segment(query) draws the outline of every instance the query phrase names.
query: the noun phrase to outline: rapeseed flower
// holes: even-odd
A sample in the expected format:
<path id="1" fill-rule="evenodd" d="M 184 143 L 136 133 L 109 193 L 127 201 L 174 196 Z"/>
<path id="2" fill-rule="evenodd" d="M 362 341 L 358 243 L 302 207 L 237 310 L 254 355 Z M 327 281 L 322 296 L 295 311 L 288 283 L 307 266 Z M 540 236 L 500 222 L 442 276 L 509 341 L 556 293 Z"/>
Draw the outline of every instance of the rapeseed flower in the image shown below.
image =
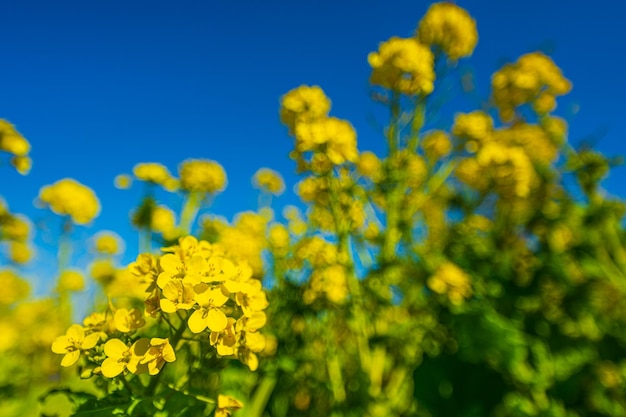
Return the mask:
<path id="1" fill-rule="evenodd" d="M 83 225 L 88 223 L 94 219 L 99 213 L 100 209 L 100 203 L 94 192 L 88 187 L 70 178 L 65 178 L 51 185 L 42 187 L 39 194 L 39 200 L 51 209 L 56 214 L 69 216 L 74 223 Z"/>
<path id="2" fill-rule="evenodd" d="M 108 255 L 114 255 L 118 253 L 120 249 L 120 239 L 117 235 L 112 232 L 105 231 L 98 234 L 95 239 L 94 245 L 97 252 L 101 254 Z"/>
<path id="3" fill-rule="evenodd" d="M 196 311 L 193 312 L 189 318 L 188 324 L 191 331 L 198 334 L 207 328 L 213 332 L 222 332 L 227 326 L 228 322 L 227 317 L 220 308 L 227 302 L 228 296 L 224 294 L 221 288 L 212 288 L 195 295 L 195 299 L 199 307 Z"/>
<path id="4" fill-rule="evenodd" d="M 452 262 L 444 262 L 427 281 L 428 287 L 436 293 L 441 294 L 446 294 L 451 303 L 455 305 L 460 305 L 466 299 L 472 295 L 472 290 L 469 275 Z"/>
<path id="5" fill-rule="evenodd" d="M 82 273 L 78 271 L 74 270 L 64 270 L 61 274 L 59 278 L 58 287 L 59 291 L 83 291 L 85 287 L 85 281 Z"/>
<path id="6" fill-rule="evenodd" d="M 258 188 L 269 193 L 276 195 L 282 194 L 285 188 L 284 182 L 282 178 L 279 173 L 273 170 L 266 168 L 261 168 L 254 174 L 253 179 L 253 185 Z"/>
<path id="7" fill-rule="evenodd" d="M 416 95 L 427 95 L 433 92 L 435 79 L 434 64 L 434 58 L 430 49 L 413 38 L 404 38 L 392 37 L 388 41 L 380 43 L 378 52 L 371 52 L 368 56 L 368 61 L 372 69 L 370 80 L 371 84 L 380 86 L 393 91 L 411 96 Z"/>
<path id="8" fill-rule="evenodd" d="M 74 324 L 67 330 L 66 335 L 60 336 L 56 338 L 52 345 L 52 352 L 59 354 L 63 354 L 64 356 L 61 362 L 61 366 L 66 367 L 70 366 L 77 362 L 82 351 L 92 349 L 97 343 L 99 339 L 99 334 L 97 333 L 86 335 L 84 329 L 80 325 Z"/>
<path id="9" fill-rule="evenodd" d="M 208 193 L 214 194 L 223 191 L 227 184 L 227 179 L 226 174 L 222 166 L 215 161 L 199 159 L 189 159 L 179 165 L 180 184 L 182 189 L 186 191 Z"/>
<path id="10" fill-rule="evenodd" d="M 26 156 L 30 150 L 30 144 L 15 128 L 13 124 L 4 119 L 0 119 L 0 150 L 7 152 L 16 156 Z"/>
<path id="11" fill-rule="evenodd" d="M 452 3 L 446 2 L 440 2 L 431 5 L 422 19 L 419 24 L 416 35 L 420 42 L 426 45 L 432 45 L 440 48 L 450 59 L 454 60 L 471 55 L 478 41 L 478 35 L 475 21 L 466 10 Z"/>
<path id="12" fill-rule="evenodd" d="M 290 91 L 283 96 L 281 102 L 280 116 L 281 122 L 288 127 L 290 134 L 294 134 L 297 123 L 307 123 L 318 119 L 327 117 L 331 107 L 331 102 L 322 89 L 318 86 L 309 86 L 303 85 Z"/>

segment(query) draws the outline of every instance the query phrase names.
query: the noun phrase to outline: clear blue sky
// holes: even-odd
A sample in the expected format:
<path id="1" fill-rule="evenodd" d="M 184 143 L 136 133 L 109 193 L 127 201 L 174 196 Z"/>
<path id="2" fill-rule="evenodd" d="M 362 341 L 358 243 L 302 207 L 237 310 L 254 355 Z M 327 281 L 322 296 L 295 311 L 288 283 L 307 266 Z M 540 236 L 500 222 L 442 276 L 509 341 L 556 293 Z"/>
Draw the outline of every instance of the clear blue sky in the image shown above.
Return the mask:
<path id="1" fill-rule="evenodd" d="M 216 159 L 226 168 L 230 186 L 217 200 L 213 210 L 230 218 L 236 212 L 256 208 L 256 194 L 250 185 L 250 176 L 263 165 L 283 172 L 289 188 L 278 204 L 293 201 L 290 189 L 297 180 L 292 162 L 287 158 L 292 143 L 278 119 L 279 97 L 300 84 L 319 84 L 333 100 L 333 115 L 351 120 L 358 132 L 360 149 L 381 149 L 382 141 L 367 119 L 378 107 L 368 99 L 368 75 L 367 54 L 391 36 L 410 36 L 430 2 L 390 0 L 255 1 L 221 0 L 185 1 L 66 1 L 4 1 L 0 29 L 0 117 L 12 121 L 32 144 L 33 170 L 24 178 L 4 167 L 0 173 L 0 192 L 14 211 L 25 213 L 36 221 L 53 219 L 31 205 L 41 186 L 69 176 L 96 189 L 102 204 L 102 214 L 92 226 L 79 232 L 87 236 L 105 228 L 128 234 L 128 211 L 139 199 L 139 190 L 121 191 L 113 188 L 113 178 L 139 162 L 161 162 L 175 172 L 178 163 L 190 157 Z M 626 4 L 618 0 L 556 0 L 498 1 L 468 0 L 457 2 L 476 18 L 480 39 L 472 59 L 461 62 L 474 68 L 480 90 L 486 97 L 490 74 L 506 61 L 537 49 L 548 50 L 575 87 L 560 103 L 558 113 L 570 121 L 572 142 L 591 136 L 602 136 L 600 148 L 612 155 L 626 155 L 623 122 L 626 83 L 624 77 L 626 26 L 624 22 Z M 606 185 L 611 192 L 624 195 L 623 169 L 617 169 Z M 123 259 L 130 262 L 135 256 L 134 242 L 129 242 L 131 251 Z"/>

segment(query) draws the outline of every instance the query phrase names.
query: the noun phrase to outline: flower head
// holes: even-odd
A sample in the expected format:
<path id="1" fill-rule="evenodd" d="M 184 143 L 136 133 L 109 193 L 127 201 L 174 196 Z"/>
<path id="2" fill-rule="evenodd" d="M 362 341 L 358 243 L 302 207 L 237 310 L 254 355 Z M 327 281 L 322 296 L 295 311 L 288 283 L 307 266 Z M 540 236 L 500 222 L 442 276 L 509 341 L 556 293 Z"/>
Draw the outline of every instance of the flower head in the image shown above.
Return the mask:
<path id="1" fill-rule="evenodd" d="M 94 192 L 88 187 L 70 178 L 65 178 L 51 185 L 45 186 L 40 190 L 39 197 L 40 201 L 50 208 L 55 213 L 61 215 L 68 215 L 75 224 L 87 224 L 99 214 L 100 208 L 100 203 Z"/>
<path id="2" fill-rule="evenodd" d="M 97 333 L 86 335 L 84 329 L 80 325 L 74 324 L 67 331 L 66 335 L 57 337 L 52 345 L 52 352 L 59 354 L 63 354 L 64 356 L 61 362 L 61 366 L 66 367 L 70 366 L 77 362 L 82 351 L 92 349 L 97 343 L 99 339 L 99 334 Z"/>

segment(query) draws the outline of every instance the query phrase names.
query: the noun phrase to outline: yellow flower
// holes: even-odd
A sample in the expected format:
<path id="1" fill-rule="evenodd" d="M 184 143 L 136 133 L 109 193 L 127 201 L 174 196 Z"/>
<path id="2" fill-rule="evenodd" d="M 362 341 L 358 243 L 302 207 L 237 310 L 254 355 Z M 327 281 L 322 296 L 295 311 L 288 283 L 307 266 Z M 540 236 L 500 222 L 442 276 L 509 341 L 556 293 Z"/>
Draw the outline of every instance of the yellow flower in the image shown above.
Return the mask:
<path id="1" fill-rule="evenodd" d="M 134 176 L 139 180 L 143 181 L 150 182 L 164 186 L 166 184 L 170 181 L 172 177 L 168 169 L 164 165 L 157 163 L 139 163 L 134 166 L 133 171 Z"/>
<path id="2" fill-rule="evenodd" d="M 217 400 L 217 406 L 215 412 L 214 417 L 227 417 L 231 416 L 232 412 L 241 409 L 244 405 L 242 403 L 233 397 L 219 394 Z"/>
<path id="3" fill-rule="evenodd" d="M 61 215 L 69 215 L 75 224 L 87 224 L 99 214 L 100 208 L 99 201 L 94 192 L 89 188 L 72 179 L 67 178 L 58 181 L 54 184 L 42 187 L 39 194 L 39 199 L 55 213 Z"/>
<path id="4" fill-rule="evenodd" d="M 558 66 L 547 56 L 539 52 L 522 55 L 517 62 L 506 65 L 495 73 L 492 78 L 492 93 L 495 104 L 499 111 L 501 119 L 506 122 L 513 121 L 516 108 L 524 104 L 531 104 L 537 113 L 546 114 L 556 109 L 556 96 L 567 94 L 571 88 L 571 84 L 562 74 Z"/>
<path id="5" fill-rule="evenodd" d="M 303 122 L 310 122 L 320 118 L 326 118 L 331 108 L 331 102 L 319 86 L 309 86 L 303 85 L 290 91 L 282 97 L 281 103 L 280 116 L 281 121 L 289 128 L 289 133 L 293 133 L 297 124 Z"/>
<path id="6" fill-rule="evenodd" d="M 129 348 L 125 343 L 118 339 L 109 339 L 104 346 L 104 352 L 107 356 L 101 366 L 102 373 L 105 377 L 110 378 L 116 377 L 126 369 L 135 374 L 139 374 L 148 371 L 148 365 L 140 363 L 151 348 L 150 339 L 142 338 L 138 340 Z"/>
<path id="7" fill-rule="evenodd" d="M 429 48 L 423 45 L 413 38 L 404 38 L 392 37 L 387 41 L 380 44 L 378 52 L 373 52 L 368 55 L 368 61 L 373 70 L 370 79 L 370 83 L 407 95 L 427 95 L 433 92 L 435 76 L 433 55 Z"/>
<path id="8" fill-rule="evenodd" d="M 82 291 L 85 287 L 85 283 L 83 275 L 79 271 L 73 270 L 66 270 L 61 273 L 59 280 L 58 287 L 60 291 Z"/>
<path id="9" fill-rule="evenodd" d="M 379 182 L 382 177 L 382 165 L 380 160 L 376 154 L 369 151 L 365 151 L 360 154 L 357 163 L 357 169 L 359 173 L 365 177 L 370 179 L 375 182 Z"/>
<path id="10" fill-rule="evenodd" d="M 236 347 L 238 339 L 238 336 L 235 332 L 235 326 L 236 322 L 234 318 L 228 316 L 226 328 L 219 332 L 211 332 L 209 338 L 210 344 L 216 348 L 218 355 L 223 356 L 233 356 L 236 352 Z"/>
<path id="11" fill-rule="evenodd" d="M 52 345 L 52 351 L 57 354 L 63 354 L 64 356 L 61 362 L 61 366 L 66 367 L 70 366 L 77 362 L 82 351 L 92 349 L 97 343 L 99 339 L 99 335 L 96 332 L 89 335 L 85 335 L 85 331 L 80 325 L 74 324 L 67 331 L 66 335 L 57 337 Z"/>
<path id="12" fill-rule="evenodd" d="M 174 212 L 166 206 L 159 205 L 154 208 L 152 212 L 151 225 L 152 230 L 163 235 L 163 238 L 170 239 L 176 236 L 176 221 Z"/>
<path id="13" fill-rule="evenodd" d="M 426 154 L 429 158 L 436 159 L 442 158 L 450 153 L 452 149 L 452 144 L 448 136 L 445 132 L 439 130 L 435 130 L 426 134 L 423 139 L 422 146 Z"/>
<path id="14" fill-rule="evenodd" d="M 123 342 L 119 339 L 109 339 L 104 346 L 104 352 L 108 358 L 104 360 L 101 366 L 101 370 L 103 375 L 108 378 L 112 378 L 117 376 L 123 372 L 127 367 L 132 357 L 130 348 Z"/>
<path id="15" fill-rule="evenodd" d="M 132 183 L 132 177 L 126 174 L 119 174 L 121 175 L 117 175 L 114 179 L 114 186 L 119 189 L 129 189 Z"/>
<path id="16" fill-rule="evenodd" d="M 265 293 L 262 288 L 261 282 L 255 279 L 251 279 L 241 285 L 240 291 L 236 295 L 236 302 L 241 308 L 245 316 L 252 317 L 254 313 L 265 309 L 269 304 Z"/>
<path id="17" fill-rule="evenodd" d="M 10 214 L 4 215 L 0 214 L 0 239 L 14 240 L 19 241 L 25 241 L 28 239 L 30 231 L 30 224 L 22 216 Z"/>
<path id="18" fill-rule="evenodd" d="M 489 115 L 482 111 L 475 111 L 466 114 L 462 113 L 455 115 L 454 124 L 452 128 L 452 133 L 456 136 L 466 141 L 466 150 L 473 153 L 477 151 L 484 144 L 493 139 L 493 132 L 494 128 L 492 119 Z"/>
<path id="19" fill-rule="evenodd" d="M 160 306 L 163 312 L 170 313 L 174 313 L 178 310 L 190 310 L 195 303 L 195 296 L 194 287 L 191 283 L 178 279 L 172 279 L 164 285 L 162 293 L 165 298 L 160 298 Z"/>
<path id="20" fill-rule="evenodd" d="M 219 163 L 210 160 L 192 159 L 180 163 L 179 170 L 181 189 L 192 192 L 215 193 L 223 191 L 225 189 L 227 182 L 226 174 L 223 168 Z"/>
<path id="21" fill-rule="evenodd" d="M 268 231 L 268 240 L 273 251 L 283 257 L 287 252 L 289 245 L 290 239 L 289 230 L 283 225 L 278 223 L 271 225 Z"/>
<path id="22" fill-rule="evenodd" d="M 28 282 L 20 277 L 12 271 L 8 270 L 0 270 L 0 288 L 3 288 L 0 292 L 0 306 L 12 304 L 27 297 L 30 291 L 30 286 Z"/>
<path id="23" fill-rule="evenodd" d="M 454 60 L 471 55 L 478 41 L 478 35 L 475 21 L 466 10 L 452 3 L 444 2 L 432 4 L 420 22 L 416 34 L 422 44 L 438 46 L 450 59 Z"/>
<path id="24" fill-rule="evenodd" d="M 253 181 L 253 185 L 258 188 L 265 191 L 275 195 L 279 195 L 282 194 L 285 188 L 284 182 L 282 178 L 279 173 L 273 170 L 266 168 L 261 168 L 254 174 Z"/>
<path id="25" fill-rule="evenodd" d="M 452 304 L 459 305 L 472 294 L 472 290 L 469 276 L 463 270 L 453 263 L 449 262 L 444 262 L 428 280 L 427 284 L 430 289 L 439 294 L 447 294 L 449 299 Z"/>
<path id="26" fill-rule="evenodd" d="M 144 326 L 145 322 L 143 315 L 141 311 L 135 308 L 130 310 L 123 308 L 116 310 L 113 318 L 116 329 L 121 332 L 125 333 L 129 333 L 134 331 Z"/>
<path id="27" fill-rule="evenodd" d="M 17 156 L 26 156 L 30 150 L 30 144 L 15 128 L 11 123 L 4 119 L 0 119 L 0 150 L 10 153 Z"/>
<path id="28" fill-rule="evenodd" d="M 32 161 L 30 157 L 26 156 L 14 156 L 10 161 L 11 165 L 22 175 L 27 175 L 30 170 L 32 166 Z"/>
<path id="29" fill-rule="evenodd" d="M 212 332 L 220 332 L 224 330 L 228 323 L 227 316 L 219 309 L 228 301 L 228 296 L 224 294 L 221 288 L 216 288 L 212 289 L 208 289 L 202 293 L 196 294 L 195 299 L 199 307 L 189 318 L 188 323 L 190 330 L 195 333 L 200 333 L 208 327 Z"/>
<path id="30" fill-rule="evenodd" d="M 24 264 L 30 261 L 32 257 L 32 252 L 29 246 L 24 242 L 14 241 L 10 243 L 9 250 L 9 257 L 11 261 L 17 264 Z"/>
<path id="31" fill-rule="evenodd" d="M 96 251 L 102 254 L 109 255 L 114 255 L 118 253 L 120 249 L 119 244 L 119 236 L 118 236 L 112 232 L 101 232 L 96 238 L 95 243 L 95 247 Z"/>
<path id="32" fill-rule="evenodd" d="M 148 349 L 139 362 L 140 365 L 147 365 L 149 374 L 154 375 L 158 374 L 166 362 L 172 362 L 176 360 L 175 352 L 170 344 L 168 339 L 156 338 L 151 338 Z"/>

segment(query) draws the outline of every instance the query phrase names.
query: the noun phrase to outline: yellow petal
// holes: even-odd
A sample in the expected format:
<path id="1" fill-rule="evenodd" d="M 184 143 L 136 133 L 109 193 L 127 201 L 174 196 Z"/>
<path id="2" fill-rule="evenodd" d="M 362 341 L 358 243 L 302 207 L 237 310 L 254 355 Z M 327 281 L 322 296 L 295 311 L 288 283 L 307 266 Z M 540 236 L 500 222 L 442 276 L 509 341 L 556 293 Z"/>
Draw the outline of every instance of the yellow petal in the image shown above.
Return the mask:
<path id="1" fill-rule="evenodd" d="M 54 353 L 59 354 L 66 354 L 68 351 L 68 347 L 71 347 L 72 345 L 69 341 L 68 337 L 66 335 L 57 337 L 53 343 L 51 348 Z"/>
<path id="2" fill-rule="evenodd" d="M 167 362 L 172 362 L 176 360 L 176 358 L 174 350 L 172 346 L 168 343 L 169 344 L 165 345 L 162 351 L 162 355 L 163 359 Z"/>
<path id="3" fill-rule="evenodd" d="M 254 333 L 248 332 L 245 337 L 246 337 L 245 345 L 252 351 L 255 352 L 260 352 L 264 349 L 266 341 L 264 336 L 259 333 Z"/>
<path id="4" fill-rule="evenodd" d="M 258 358 L 254 353 L 250 352 L 249 352 L 247 357 L 246 360 L 246 364 L 252 372 L 257 371 L 259 362 L 258 363 Z"/>
<path id="5" fill-rule="evenodd" d="M 214 332 L 220 332 L 224 330 L 227 326 L 228 322 L 226 315 L 220 310 L 216 309 L 210 309 L 207 315 L 206 322 L 210 330 Z"/>
<path id="6" fill-rule="evenodd" d="M 226 303 L 226 301 L 230 298 L 222 291 L 221 287 L 210 290 L 211 294 L 210 295 L 212 301 L 211 305 L 215 307 L 219 307 Z"/>
<path id="7" fill-rule="evenodd" d="M 119 358 L 123 357 L 124 353 L 128 351 L 129 349 L 127 345 L 119 339 L 110 339 L 105 343 L 104 347 L 104 351 L 107 356 L 113 358 Z"/>
<path id="8" fill-rule="evenodd" d="M 176 304 L 175 304 L 170 300 L 165 298 L 160 300 L 160 304 L 162 311 L 166 312 L 167 313 L 174 313 L 177 311 Z"/>
<path id="9" fill-rule="evenodd" d="M 75 350 L 67 353 L 63 358 L 61 362 L 61 366 L 65 367 L 69 367 L 77 362 L 80 356 L 80 352 L 79 350 Z"/>
<path id="10" fill-rule="evenodd" d="M 108 378 L 112 378 L 118 376 L 125 368 L 127 364 L 120 362 L 116 359 L 110 358 L 106 358 L 102 364 L 101 369 L 103 375 Z"/>
<path id="11" fill-rule="evenodd" d="M 86 336 L 81 345 L 81 349 L 90 349 L 92 348 L 98 343 L 99 339 L 99 333 L 93 333 L 87 336 Z"/>
<path id="12" fill-rule="evenodd" d="M 199 333 L 203 331 L 207 327 L 207 323 L 203 316 L 204 314 L 203 310 L 196 310 L 189 318 L 188 323 L 190 330 L 194 333 Z"/>
<path id="13" fill-rule="evenodd" d="M 178 267 L 183 265 L 177 255 L 171 254 L 165 254 L 160 259 L 160 265 L 163 270 L 174 274 L 178 273 Z"/>
<path id="14" fill-rule="evenodd" d="M 81 325 L 73 324 L 67 331 L 67 337 L 74 340 L 78 341 L 84 339 L 84 330 Z"/>

